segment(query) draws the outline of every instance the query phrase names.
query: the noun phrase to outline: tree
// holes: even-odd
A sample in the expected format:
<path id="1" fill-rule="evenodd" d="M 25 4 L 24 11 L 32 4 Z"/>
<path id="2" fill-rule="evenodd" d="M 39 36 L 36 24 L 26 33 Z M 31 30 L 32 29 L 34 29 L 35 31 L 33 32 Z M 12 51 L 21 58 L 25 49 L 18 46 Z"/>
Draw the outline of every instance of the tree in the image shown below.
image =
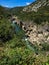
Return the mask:
<path id="1" fill-rule="evenodd" d="M 14 33 L 14 29 L 11 25 L 10 22 L 4 19 L 3 19 L 1 20 L 0 21 L 0 40 L 4 42 L 9 40 L 13 37 Z"/>

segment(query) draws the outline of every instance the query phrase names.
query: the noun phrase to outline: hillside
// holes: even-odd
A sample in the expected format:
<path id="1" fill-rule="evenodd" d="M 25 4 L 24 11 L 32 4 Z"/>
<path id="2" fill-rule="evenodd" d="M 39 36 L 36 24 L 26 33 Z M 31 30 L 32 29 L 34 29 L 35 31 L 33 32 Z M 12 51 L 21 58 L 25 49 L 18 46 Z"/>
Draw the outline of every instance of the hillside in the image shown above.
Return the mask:
<path id="1" fill-rule="evenodd" d="M 8 11 L 11 9 L 6 7 L 0 6 L 0 17 L 4 17 L 7 18 L 9 14 L 12 14 Z"/>
<path id="2" fill-rule="evenodd" d="M 49 0 L 37 0 L 33 3 L 32 3 L 28 6 L 24 7 L 23 11 L 26 12 L 24 11 L 28 12 L 32 12 L 31 11 L 37 12 L 39 8 L 46 6 L 49 6 Z"/>
<path id="3" fill-rule="evenodd" d="M 26 21 L 30 21 L 28 20 L 33 21 L 39 23 L 45 21 L 49 21 L 49 0 L 43 0 L 45 1 L 41 0 L 36 0 L 36 1 L 27 6 L 21 7 L 16 7 L 9 9 L 10 8 L 0 7 L 1 8 L 4 10 L 2 10 L 0 9 L 0 15 L 1 13 L 6 17 L 11 17 L 9 16 L 15 15 L 21 20 Z M 38 22 L 36 20 L 37 18 Z M 4 13 L 2 13 L 2 12 L 3 12 Z M 39 21 L 39 19 L 40 19 L 40 20 Z"/>
<path id="4" fill-rule="evenodd" d="M 15 8 L 11 8 L 10 10 L 13 14 L 14 16 L 14 14 L 19 15 L 20 12 L 21 14 L 21 12 L 24 7 L 13 7 Z"/>
<path id="5" fill-rule="evenodd" d="M 36 0 L 36 1 L 27 6 L 23 7 L 17 7 L 10 9 L 10 12 L 12 12 L 12 14 L 18 16 L 19 19 L 25 21 L 34 21 L 35 23 L 40 23 L 44 21 L 49 21 L 49 0 L 43 0 L 45 1 L 41 0 Z M 36 19 L 37 19 L 37 20 L 36 21 Z M 38 22 L 37 21 L 38 19 Z"/>
<path id="6" fill-rule="evenodd" d="M 8 8 L 1 6 L 0 7 L 0 65 L 49 65 L 49 0 L 36 0 L 36 1 L 32 3 L 29 5 L 21 7 Z"/>

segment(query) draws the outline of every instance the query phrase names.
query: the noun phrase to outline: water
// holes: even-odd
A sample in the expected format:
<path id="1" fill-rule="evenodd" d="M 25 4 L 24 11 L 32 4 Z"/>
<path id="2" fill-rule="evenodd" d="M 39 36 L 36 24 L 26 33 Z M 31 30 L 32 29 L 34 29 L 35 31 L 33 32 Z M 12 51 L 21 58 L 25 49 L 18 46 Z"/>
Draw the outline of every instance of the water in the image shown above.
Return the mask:
<path id="1" fill-rule="evenodd" d="M 15 28 L 16 33 L 17 32 L 21 31 L 20 27 L 18 26 L 19 25 L 14 23 L 12 24 Z"/>
<path id="2" fill-rule="evenodd" d="M 37 52 L 37 48 L 34 47 L 36 46 L 31 45 L 31 44 L 28 40 L 24 34 L 23 40 L 26 42 L 26 46 L 31 50 L 36 53 Z M 15 28 L 16 33 L 19 33 L 22 29 L 18 26 L 20 25 L 18 25 L 14 23 L 12 24 Z"/>
<path id="3" fill-rule="evenodd" d="M 33 46 L 32 48 L 30 44 L 32 44 L 27 40 L 29 39 L 25 38 L 26 44 L 29 49 L 33 51 L 34 51 Z"/>

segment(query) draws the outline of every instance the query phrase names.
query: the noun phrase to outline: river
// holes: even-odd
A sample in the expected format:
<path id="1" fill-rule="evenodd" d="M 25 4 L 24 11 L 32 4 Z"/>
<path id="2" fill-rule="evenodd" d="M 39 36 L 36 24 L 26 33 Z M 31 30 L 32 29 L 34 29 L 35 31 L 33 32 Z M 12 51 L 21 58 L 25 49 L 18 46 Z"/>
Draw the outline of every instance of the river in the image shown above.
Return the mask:
<path id="1" fill-rule="evenodd" d="M 37 52 L 38 48 L 34 48 L 36 47 L 32 44 L 31 46 L 31 44 L 28 40 L 26 36 L 24 34 L 23 41 L 27 42 L 25 43 L 27 47 L 28 48 L 34 52 L 37 53 L 39 52 Z M 21 30 L 21 28 L 19 27 L 20 26 L 15 23 L 12 23 L 12 24 L 15 28 L 16 33 L 19 33 Z"/>

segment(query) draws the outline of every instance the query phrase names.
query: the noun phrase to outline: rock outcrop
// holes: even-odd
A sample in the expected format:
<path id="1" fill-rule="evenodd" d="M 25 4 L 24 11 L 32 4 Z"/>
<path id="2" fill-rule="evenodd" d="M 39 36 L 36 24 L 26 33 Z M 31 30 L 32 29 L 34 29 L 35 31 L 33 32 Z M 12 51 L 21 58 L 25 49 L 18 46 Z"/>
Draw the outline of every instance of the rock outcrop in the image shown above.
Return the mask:
<path id="1" fill-rule="evenodd" d="M 26 12 L 31 12 L 32 11 L 37 12 L 39 8 L 45 6 L 49 6 L 49 0 L 37 0 L 31 4 L 30 5 L 23 8 L 23 11 Z"/>
<path id="2" fill-rule="evenodd" d="M 26 26 L 27 24 L 23 26 L 27 28 L 26 29 L 22 29 L 26 32 L 26 35 L 28 39 L 32 44 L 37 43 L 39 44 L 44 42 L 49 43 L 49 24 L 47 23 L 46 23 L 39 25 L 31 23 L 33 25 L 28 24 L 28 26 Z"/>
<path id="3" fill-rule="evenodd" d="M 19 20 L 16 18 L 16 20 L 15 18 L 13 22 L 15 23 L 15 22 L 25 31 L 25 35 L 26 35 L 28 40 L 33 44 L 38 43 L 39 44 L 44 42 L 49 43 L 49 23 L 48 22 L 40 24 L 40 25 L 37 24 L 32 21 L 28 22 L 23 22 Z"/>

